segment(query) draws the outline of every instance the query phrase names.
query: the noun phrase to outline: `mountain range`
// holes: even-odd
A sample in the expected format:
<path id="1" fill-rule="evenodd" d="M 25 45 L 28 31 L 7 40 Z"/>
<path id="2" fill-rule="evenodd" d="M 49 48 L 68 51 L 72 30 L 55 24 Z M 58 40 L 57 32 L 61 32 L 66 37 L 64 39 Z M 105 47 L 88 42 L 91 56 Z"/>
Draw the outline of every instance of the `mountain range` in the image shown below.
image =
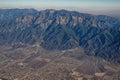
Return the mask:
<path id="1" fill-rule="evenodd" d="M 80 13 L 75 11 L 59 10 L 54 10 L 50 9 L 41 11 L 37 11 L 33 9 L 12 9 L 8 10 L 4 9 L 6 10 L 0 10 L 0 43 L 3 44 L 7 43 L 9 44 L 13 44 L 21 42 L 22 43 L 26 43 L 30 44 L 39 43 L 43 48 L 51 50 L 56 49 L 63 50 L 68 49 L 72 49 L 78 47 L 82 47 L 86 49 L 86 53 L 90 55 L 93 55 L 102 57 L 109 60 L 114 60 L 120 63 L 120 22 L 118 19 L 107 16 L 99 15 L 98 16 L 87 14 Z"/>
<path id="2" fill-rule="evenodd" d="M 8 49 L 7 52 L 11 54 L 0 55 L 2 55 L 0 59 L 4 60 L 5 56 L 8 57 L 8 61 L 10 57 L 13 59 L 23 59 L 24 54 L 21 53 L 23 52 L 18 52 L 18 50 L 16 54 L 16 50 L 21 49 L 26 49 L 26 45 L 28 46 L 28 44 L 31 50 L 32 48 L 30 47 L 34 45 L 41 48 L 48 51 L 42 51 L 47 55 L 52 55 L 48 52 L 53 53 L 50 51 L 56 52 L 56 54 L 51 54 L 55 56 L 56 55 L 60 55 L 59 51 L 61 51 L 64 53 L 72 52 L 69 54 L 63 56 L 67 56 L 75 58 L 79 60 L 81 60 L 85 59 L 85 62 L 87 58 L 88 58 L 87 63 L 89 63 L 88 59 L 89 60 L 93 61 L 89 57 L 95 57 L 95 60 L 100 59 L 102 59 L 112 63 L 120 64 L 120 21 L 119 19 L 108 16 L 102 15 L 95 15 L 84 13 L 82 13 L 75 11 L 59 10 L 49 9 L 38 11 L 34 9 L 0 9 L 0 45 L 6 47 L 10 46 L 13 48 Z M 31 66 L 35 68 L 35 69 L 40 67 L 36 67 L 38 66 L 47 64 L 49 61 L 49 59 L 45 59 L 43 63 L 40 63 L 40 65 L 36 65 L 40 62 L 27 62 L 32 64 L 28 66 Z M 40 56 L 40 54 L 35 54 L 34 57 L 31 53 L 31 57 L 25 60 L 22 62 L 26 62 L 34 59 L 31 59 L 37 56 Z M 89 56 L 87 57 L 80 56 L 78 56 L 83 54 L 79 53 L 80 49 L 84 50 L 84 56 Z M 98 70 L 103 71 L 105 70 L 101 67 L 102 63 L 101 65 L 98 65 Z M 84 66 L 89 64 L 85 64 L 79 69 L 76 70 L 81 70 Z M 26 55 L 30 55 L 24 50 L 23 50 Z M 2 46 L 1 51 L 2 54 L 4 50 Z M 93 65 L 95 63 L 89 62 Z M 21 63 L 17 65 L 24 65 Z M 71 78 L 71 80 L 75 80 L 72 77 Z M 45 54 L 40 53 L 43 55 Z M 34 51 L 34 46 L 33 49 Z M 10 51 L 13 50 L 12 52 Z"/>

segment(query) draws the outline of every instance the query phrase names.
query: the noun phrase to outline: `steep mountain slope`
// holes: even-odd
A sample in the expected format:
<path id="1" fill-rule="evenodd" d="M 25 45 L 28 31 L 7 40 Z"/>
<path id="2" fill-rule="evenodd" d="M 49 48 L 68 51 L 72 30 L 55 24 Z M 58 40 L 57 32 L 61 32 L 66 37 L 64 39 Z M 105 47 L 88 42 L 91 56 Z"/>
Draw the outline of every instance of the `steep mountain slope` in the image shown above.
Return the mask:
<path id="1" fill-rule="evenodd" d="M 0 9 L 0 21 L 4 21 L 11 20 L 15 18 L 20 17 L 31 14 L 34 14 L 38 12 L 37 10 L 33 9 Z"/>
<path id="2" fill-rule="evenodd" d="M 117 19 L 107 16 L 100 15 L 98 16 L 87 14 L 85 14 L 73 11 L 59 10 L 60 11 L 52 10 L 44 10 L 39 12 L 35 10 L 31 9 L 26 10 L 26 9 L 21 10 L 17 9 L 13 10 L 0 10 L 0 44 L 10 44 L 14 46 L 18 46 L 22 44 L 33 44 L 37 43 L 43 47 L 44 48 L 50 50 L 56 50 L 54 49 L 60 50 L 73 49 L 77 47 L 83 47 L 88 55 L 91 55 L 101 57 L 107 60 L 113 61 L 119 63 L 120 63 L 120 21 Z"/>

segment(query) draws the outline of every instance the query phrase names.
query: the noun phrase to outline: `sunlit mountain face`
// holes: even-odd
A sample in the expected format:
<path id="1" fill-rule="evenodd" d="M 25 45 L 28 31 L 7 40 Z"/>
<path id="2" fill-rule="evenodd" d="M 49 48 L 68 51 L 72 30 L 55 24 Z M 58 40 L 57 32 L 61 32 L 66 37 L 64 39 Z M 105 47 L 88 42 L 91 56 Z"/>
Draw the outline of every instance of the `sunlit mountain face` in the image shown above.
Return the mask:
<path id="1" fill-rule="evenodd" d="M 51 0 L 11 0 L 0 0 L 0 80 L 120 80 L 120 8 L 120 1 L 118 0 L 73 0 L 55 0 L 57 1 Z"/>

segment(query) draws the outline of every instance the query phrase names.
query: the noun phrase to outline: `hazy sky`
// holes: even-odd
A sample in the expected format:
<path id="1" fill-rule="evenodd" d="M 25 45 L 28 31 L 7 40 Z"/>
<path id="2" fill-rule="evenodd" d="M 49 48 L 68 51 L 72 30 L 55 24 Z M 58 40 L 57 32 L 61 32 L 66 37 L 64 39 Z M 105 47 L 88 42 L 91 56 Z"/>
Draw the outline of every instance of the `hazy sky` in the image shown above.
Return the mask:
<path id="1" fill-rule="evenodd" d="M 102 14 L 106 13 L 113 14 L 120 14 L 119 11 L 120 13 L 120 0 L 0 0 L 0 8 L 28 8 L 43 9 L 51 8 L 56 9 L 62 9 L 77 10 L 83 12 L 98 13 Z"/>

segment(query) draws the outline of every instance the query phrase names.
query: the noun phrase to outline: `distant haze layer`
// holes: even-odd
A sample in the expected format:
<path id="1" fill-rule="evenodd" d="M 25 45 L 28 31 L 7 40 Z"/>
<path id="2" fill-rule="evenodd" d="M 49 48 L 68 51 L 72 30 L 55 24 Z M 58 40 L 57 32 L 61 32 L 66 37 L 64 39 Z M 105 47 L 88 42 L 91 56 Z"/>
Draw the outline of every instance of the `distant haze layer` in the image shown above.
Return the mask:
<path id="1" fill-rule="evenodd" d="M 51 8 L 52 9 L 65 9 L 72 10 L 76 10 L 80 12 L 90 13 L 95 14 L 100 14 L 111 15 L 120 16 L 119 13 L 120 15 L 120 0 L 0 0 L 0 8 L 33 8 L 38 9 L 38 10 Z"/>

